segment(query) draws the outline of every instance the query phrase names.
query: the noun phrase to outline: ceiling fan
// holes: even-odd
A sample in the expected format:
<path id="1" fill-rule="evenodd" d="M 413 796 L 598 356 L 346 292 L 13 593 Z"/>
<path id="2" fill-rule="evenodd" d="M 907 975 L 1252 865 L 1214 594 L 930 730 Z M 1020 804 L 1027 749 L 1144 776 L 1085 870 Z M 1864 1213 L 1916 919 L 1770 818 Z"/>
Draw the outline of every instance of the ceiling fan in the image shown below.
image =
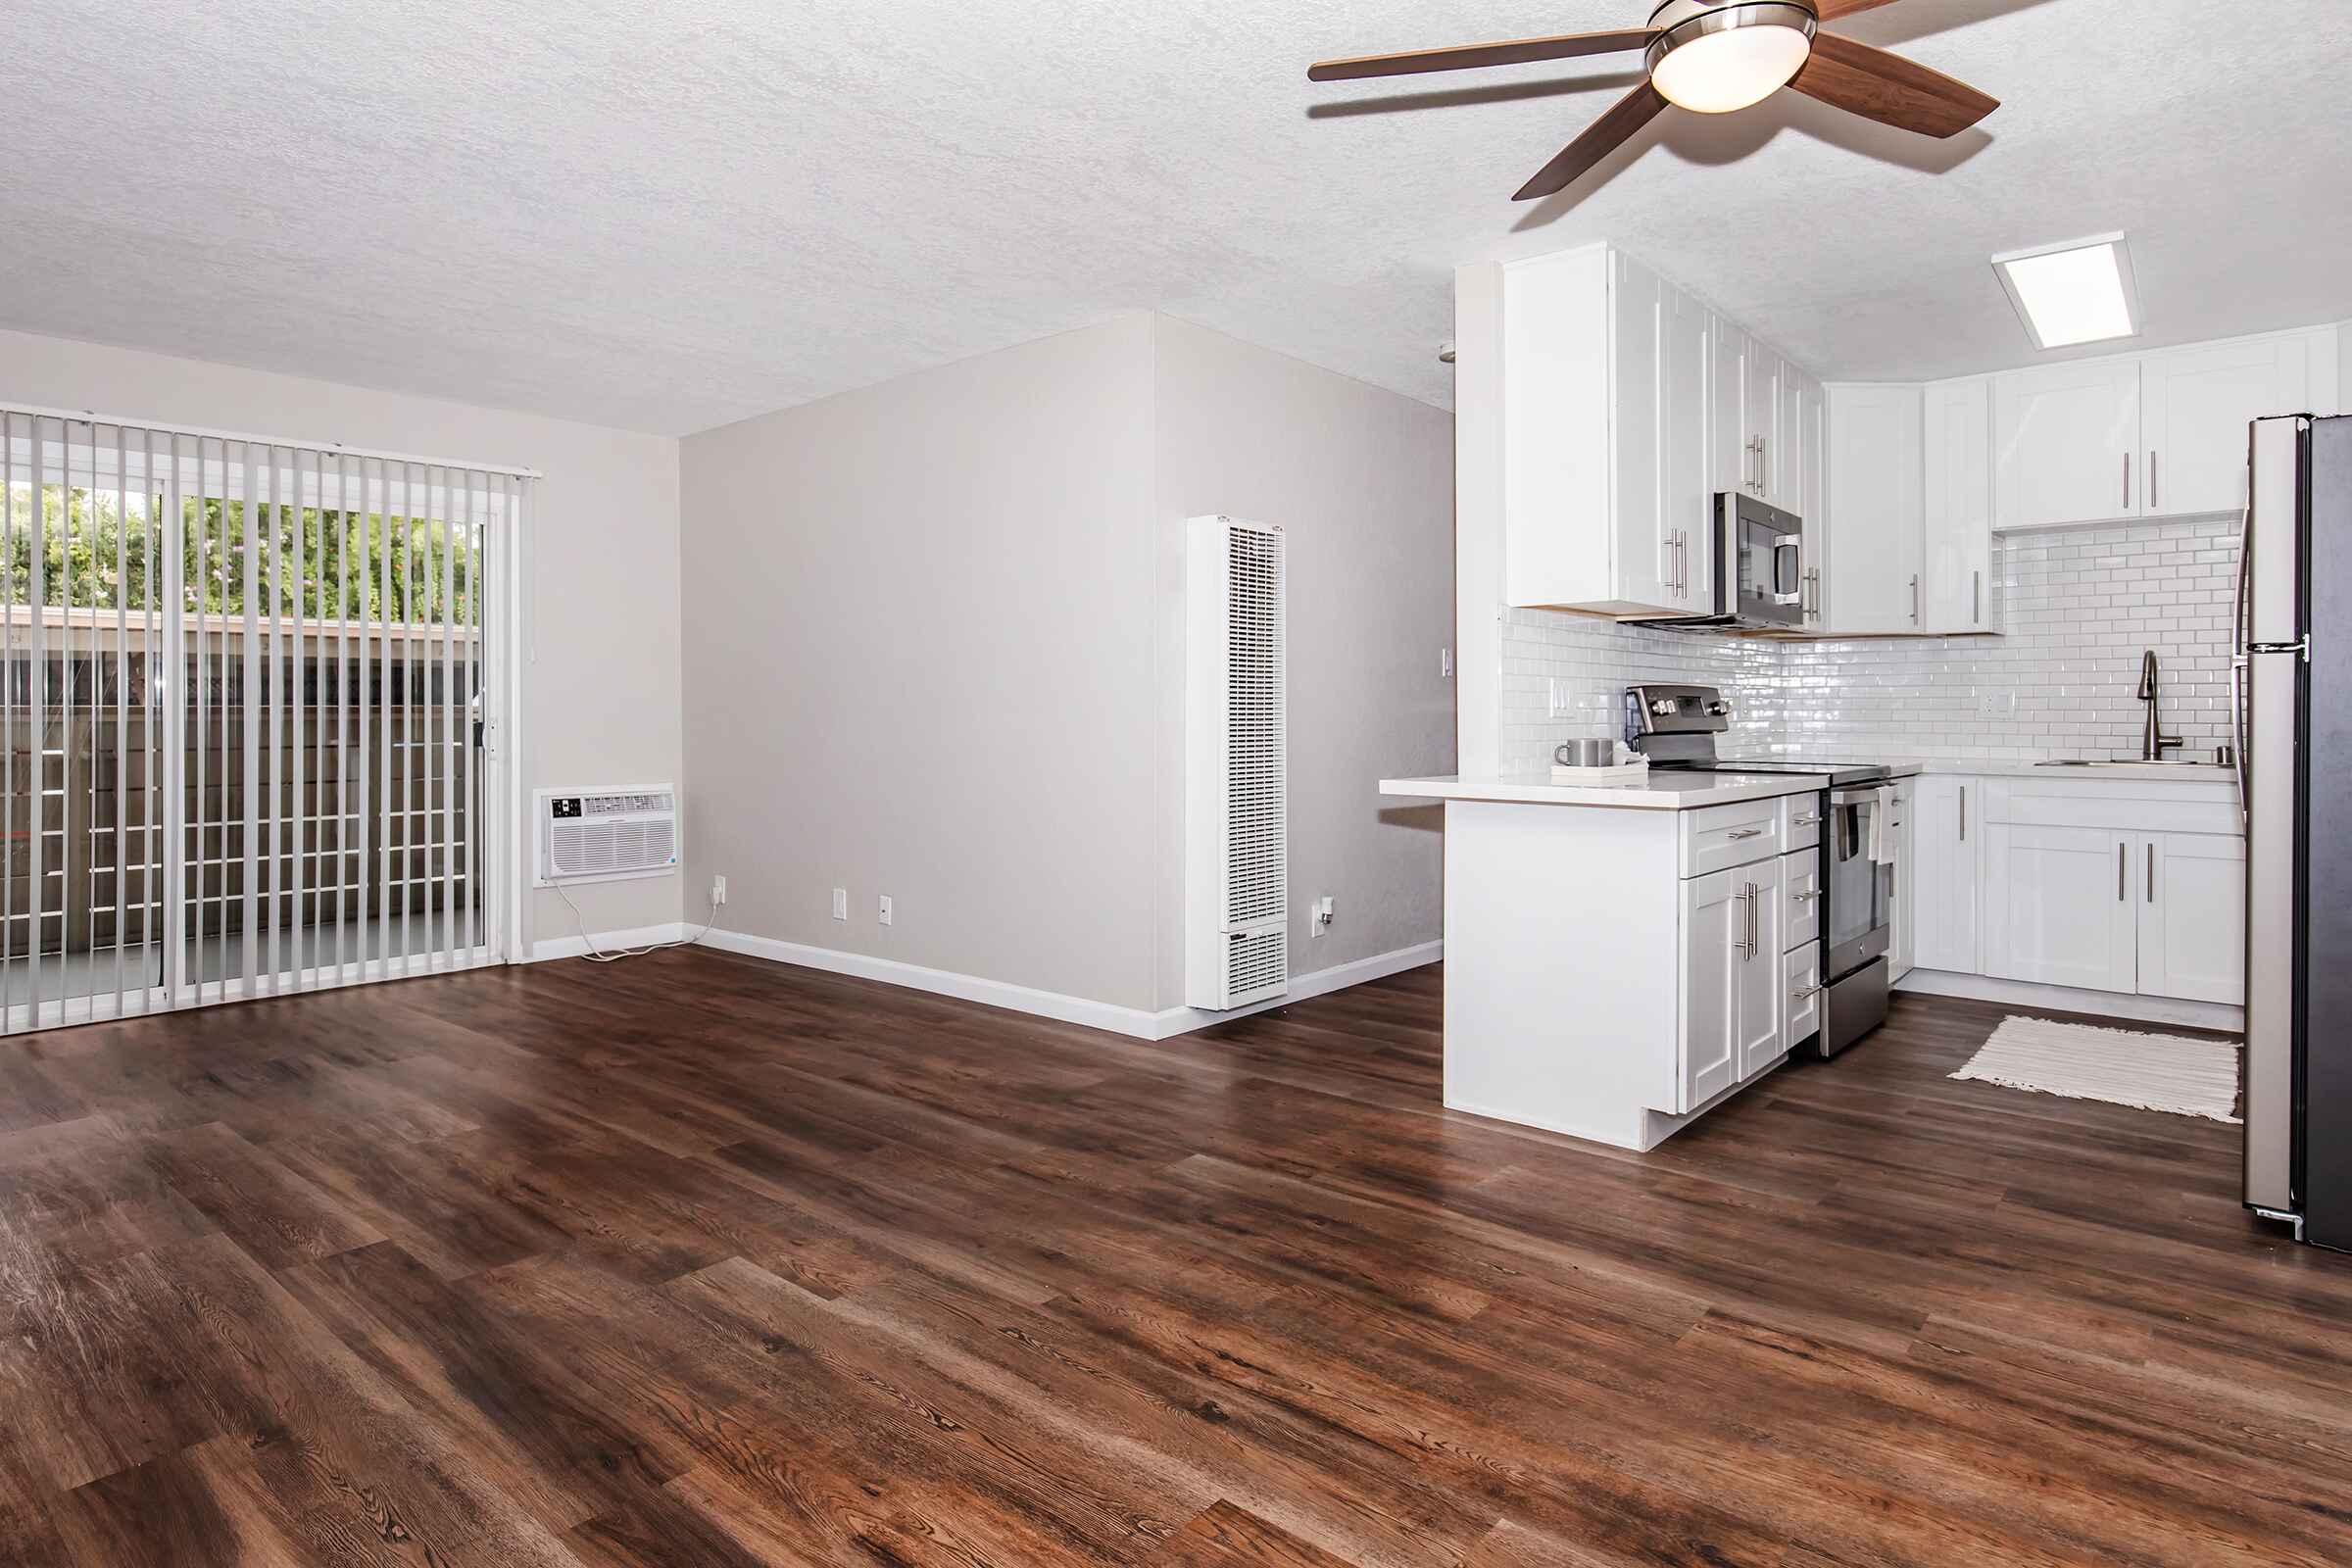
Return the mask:
<path id="1" fill-rule="evenodd" d="M 1307 72 L 1313 81 L 1343 80 L 1518 64 L 1637 49 L 1644 50 L 1647 78 L 1600 116 L 1515 193 L 1515 201 L 1545 197 L 1563 189 L 1640 130 L 1669 103 L 1700 113 L 1726 113 L 1750 106 L 1786 86 L 1845 111 L 1938 139 L 1955 135 L 1998 107 L 1998 101 L 1955 79 L 1895 54 L 1818 28 L 1818 24 L 1888 4 L 1892 0 L 1664 0 L 1644 26 L 1320 62 Z"/>

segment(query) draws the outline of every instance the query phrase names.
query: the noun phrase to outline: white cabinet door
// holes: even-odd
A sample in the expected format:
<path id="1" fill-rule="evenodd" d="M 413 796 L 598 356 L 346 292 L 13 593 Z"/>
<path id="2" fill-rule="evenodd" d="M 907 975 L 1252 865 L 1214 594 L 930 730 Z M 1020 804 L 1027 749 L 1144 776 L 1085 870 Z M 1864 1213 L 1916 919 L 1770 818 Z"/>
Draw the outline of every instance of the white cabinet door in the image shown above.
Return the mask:
<path id="1" fill-rule="evenodd" d="M 1612 438 L 1617 598 L 1642 605 L 1680 609 L 1666 586 L 1678 576 L 1663 514 L 1663 445 L 1665 300 L 1662 281 L 1619 253 L 1610 253 L 1610 294 L 1613 402 Z"/>
<path id="2" fill-rule="evenodd" d="M 1804 469 L 1802 496 L 1805 623 L 1816 629 L 1825 622 L 1824 589 L 1828 574 L 1828 558 L 1826 396 L 1822 383 L 1806 378 L 1800 385 L 1801 441 Z"/>
<path id="3" fill-rule="evenodd" d="M 1830 632 L 1860 634 L 1910 632 L 1921 628 L 1922 392 L 1918 386 L 1842 385 L 1828 389 L 1829 485 L 1829 564 L 1824 600 Z"/>
<path id="4" fill-rule="evenodd" d="M 1783 505 L 1776 473 L 1780 389 L 1786 366 L 1776 353 L 1750 338 L 1744 362 L 1743 417 L 1749 451 L 1750 493 L 1775 506 Z"/>
<path id="5" fill-rule="evenodd" d="M 1994 467 L 1994 520 L 1996 527 L 2017 528 L 2138 515 L 2144 497 L 2144 476 L 2139 451 L 2141 381 L 2138 360 L 2059 365 L 2004 373 L 1991 378 Z"/>
<path id="6" fill-rule="evenodd" d="M 1709 313 L 1701 305 L 1669 285 L 1665 288 L 1662 309 L 1664 335 L 1662 460 L 1664 479 L 1661 518 L 1670 572 L 1665 590 L 1671 603 L 1696 613 L 1710 612 L 1714 607 L 1712 529 L 1714 454 L 1709 441 L 1709 401 L 1712 349 Z"/>
<path id="7" fill-rule="evenodd" d="M 1735 920 L 1744 925 L 1735 933 L 1733 1034 L 1740 1065 L 1738 1077 L 1743 1081 L 1786 1054 L 1788 1047 L 1783 1035 L 1785 991 L 1783 958 L 1781 862 L 1776 858 L 1758 862 L 1728 873 L 1739 885 Z"/>
<path id="8" fill-rule="evenodd" d="M 1986 827 L 1984 864 L 1985 974 L 1999 978 L 2126 993 L 2136 991 L 2137 913 L 2134 905 L 2136 880 L 2132 858 L 2139 837 L 2100 828 L 1998 823 Z"/>
<path id="9" fill-rule="evenodd" d="M 1983 789 L 1974 778 L 1929 775 L 1916 780 L 1913 805 L 1909 813 L 1913 876 L 1914 960 L 1919 967 L 1967 974 L 1981 973 L 1978 852 L 1982 839 Z"/>
<path id="10" fill-rule="evenodd" d="M 1733 1033 L 1735 976 L 1745 935 L 1744 877 L 1744 871 L 1723 871 L 1685 881 L 1680 950 L 1681 1016 L 1677 1111 L 1687 1111 L 1740 1080 L 1740 1054 Z"/>
<path id="11" fill-rule="evenodd" d="M 1917 926 L 1916 860 L 1912 814 L 1917 780 L 1907 780 L 1894 786 L 1895 808 L 1888 826 L 1894 837 L 1893 899 L 1890 919 L 1888 981 L 1899 980 L 1914 967 Z"/>
<path id="12" fill-rule="evenodd" d="M 2237 1004 L 2244 1001 L 2245 841 L 2223 834 L 2161 834 L 2143 839 L 2136 851 L 2140 872 L 2138 988 L 2140 994 Z"/>
<path id="13" fill-rule="evenodd" d="M 2234 511 L 2244 504 L 2249 421 L 2260 416 L 2304 412 L 2310 407 L 2309 339 L 2285 337 L 2163 352 L 2142 359 L 2144 476 L 2142 514 Z"/>
<path id="14" fill-rule="evenodd" d="M 1967 633 L 1992 630 L 1989 585 L 1991 522 L 1990 384 L 1981 377 L 1931 384 L 1925 389 L 1923 473 L 1923 630 L 1941 633 Z"/>
<path id="15" fill-rule="evenodd" d="M 1783 960 L 1784 985 L 1782 1037 L 1785 1049 L 1793 1050 L 1821 1028 L 1821 949 L 1819 943 L 1806 943 L 1786 954 Z"/>
<path id="16" fill-rule="evenodd" d="M 1804 399 L 1807 380 L 1794 366 L 1784 360 L 1778 364 L 1773 428 L 1769 437 L 1772 504 L 1802 516 L 1807 472 L 1804 440 Z"/>
<path id="17" fill-rule="evenodd" d="M 1711 320 L 1713 364 L 1710 390 L 1710 434 L 1712 484 L 1716 492 L 1754 494 L 1752 459 L 1752 431 L 1747 421 L 1746 404 L 1748 338 L 1737 324 L 1717 315 Z"/>

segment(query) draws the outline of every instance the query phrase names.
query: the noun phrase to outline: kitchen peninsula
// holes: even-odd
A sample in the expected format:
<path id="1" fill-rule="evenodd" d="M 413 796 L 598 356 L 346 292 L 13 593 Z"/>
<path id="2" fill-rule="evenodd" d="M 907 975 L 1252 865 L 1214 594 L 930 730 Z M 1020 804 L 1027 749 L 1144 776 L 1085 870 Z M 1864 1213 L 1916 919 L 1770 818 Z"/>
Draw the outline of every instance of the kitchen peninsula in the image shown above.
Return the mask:
<path id="1" fill-rule="evenodd" d="M 1384 778 L 1383 794 L 1445 802 L 1446 963 L 1444 1102 L 1450 1107 L 1635 1150 L 1647 1150 L 1785 1060 L 1791 1046 L 1817 1030 L 1821 960 L 1819 862 L 1821 774 L 1660 771 L 1632 785 L 1553 785 L 1544 776 Z"/>

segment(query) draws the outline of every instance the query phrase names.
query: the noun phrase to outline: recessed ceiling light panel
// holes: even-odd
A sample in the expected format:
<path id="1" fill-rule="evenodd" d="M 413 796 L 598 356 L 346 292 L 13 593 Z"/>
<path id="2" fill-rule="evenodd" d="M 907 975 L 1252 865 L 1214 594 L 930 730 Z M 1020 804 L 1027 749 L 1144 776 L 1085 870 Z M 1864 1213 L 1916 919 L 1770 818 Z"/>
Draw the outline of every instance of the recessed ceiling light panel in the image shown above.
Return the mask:
<path id="1" fill-rule="evenodd" d="M 2120 232 L 1995 255 L 1990 259 L 2015 309 L 2036 347 L 2045 350 L 2136 335 L 2140 327 L 2132 269 L 2124 235 Z"/>

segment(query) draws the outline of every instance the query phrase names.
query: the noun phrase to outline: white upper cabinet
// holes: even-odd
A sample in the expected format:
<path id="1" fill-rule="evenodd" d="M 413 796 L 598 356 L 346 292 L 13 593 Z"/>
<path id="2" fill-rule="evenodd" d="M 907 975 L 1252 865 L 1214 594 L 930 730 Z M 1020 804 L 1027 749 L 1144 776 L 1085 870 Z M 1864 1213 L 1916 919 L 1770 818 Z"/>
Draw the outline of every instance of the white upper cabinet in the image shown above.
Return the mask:
<path id="1" fill-rule="evenodd" d="M 1714 612 L 1714 494 L 1727 489 L 1764 496 L 1781 366 L 1776 357 L 1758 383 L 1745 338 L 1695 300 L 1613 247 L 1595 247 L 1483 267 L 1480 286 L 1462 290 L 1457 317 L 1458 361 L 1467 376 L 1488 366 L 1490 395 L 1464 396 L 1457 417 L 1459 450 L 1499 466 L 1499 483 L 1465 477 L 1461 495 L 1500 507 L 1505 603 L 1635 617 L 1705 614 Z M 1790 462 L 1788 483 L 1801 484 L 1801 465 Z"/>
<path id="2" fill-rule="evenodd" d="M 1778 363 L 1773 429 L 1769 439 L 1771 504 L 1801 516 L 1807 467 L 1805 460 L 1803 405 L 1809 378 L 1784 359 Z"/>
<path id="3" fill-rule="evenodd" d="M 2070 363 L 1994 376 L 1992 400 L 1995 517 L 1998 526 L 2012 529 L 2135 515 L 2141 390 L 2137 361 Z"/>
<path id="4" fill-rule="evenodd" d="M 1823 629 L 1838 635 L 1906 633 L 1923 628 L 1922 502 L 1922 389 L 1914 385 L 1840 385 L 1828 388 L 1828 522 L 1826 556 L 1831 575 Z"/>
<path id="5" fill-rule="evenodd" d="M 1665 284 L 1661 303 L 1664 323 L 1663 416 L 1660 427 L 1663 446 L 1663 520 L 1671 538 L 1667 547 L 1678 554 L 1678 569 L 1665 586 L 1665 595 L 1674 605 L 1692 613 L 1714 612 L 1714 529 L 1709 523 L 1713 509 L 1714 455 L 1709 424 L 1713 350 L 1710 312 L 1692 298 Z"/>
<path id="6" fill-rule="evenodd" d="M 1992 630 L 1989 576 L 1991 552 L 1990 385 L 1984 377 L 1929 384 L 1924 393 L 1923 515 L 1923 631 L 1935 633 L 1973 633 Z"/>
<path id="7" fill-rule="evenodd" d="M 1710 317 L 1712 359 L 1709 443 L 1713 490 L 1755 494 L 1750 426 L 1746 411 L 1749 341 L 1741 327 L 1716 314 Z"/>
<path id="8" fill-rule="evenodd" d="M 2141 362 L 2143 472 L 2142 514 L 2230 511 L 2245 504 L 2249 421 L 2262 416 L 2310 411 L 2309 342 L 2293 335 L 2153 354 Z"/>
<path id="9" fill-rule="evenodd" d="M 2243 503 L 2248 421 L 2260 416 L 2324 408 L 2334 401 L 2338 368 L 2332 328 L 2213 343 L 2121 358 L 2075 362 L 1992 375 L 1994 528 L 2009 529 L 2236 510 Z"/>
<path id="10" fill-rule="evenodd" d="M 1803 607 L 1807 629 L 1817 629 L 1824 624 L 1824 589 L 1828 579 L 1827 453 L 1826 392 L 1823 384 L 1806 376 L 1799 385 L 1800 446 L 1804 469 L 1800 500 L 1804 544 Z"/>

